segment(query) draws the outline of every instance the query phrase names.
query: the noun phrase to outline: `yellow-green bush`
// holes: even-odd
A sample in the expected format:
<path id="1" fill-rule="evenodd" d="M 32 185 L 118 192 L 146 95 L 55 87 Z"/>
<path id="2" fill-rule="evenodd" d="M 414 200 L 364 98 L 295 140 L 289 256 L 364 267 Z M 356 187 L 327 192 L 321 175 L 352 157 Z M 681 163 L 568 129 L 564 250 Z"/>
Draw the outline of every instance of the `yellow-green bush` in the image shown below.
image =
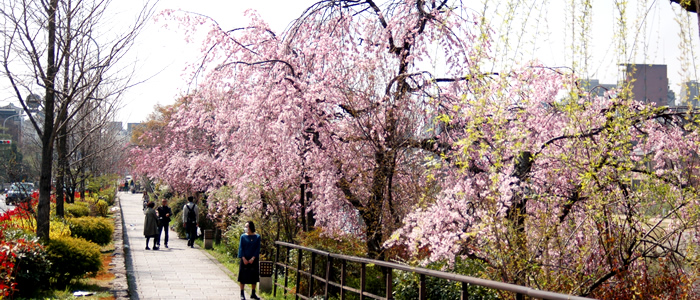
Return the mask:
<path id="1" fill-rule="evenodd" d="M 99 200 L 95 205 L 95 209 L 98 215 L 102 217 L 106 217 L 108 215 L 109 211 L 109 205 L 106 201 L 102 200 Z"/>
<path id="2" fill-rule="evenodd" d="M 66 217 L 84 217 L 89 215 L 90 214 L 90 210 L 87 203 L 78 201 L 70 204 L 66 204 L 64 209 Z"/>
<path id="3" fill-rule="evenodd" d="M 47 250 L 49 259 L 52 263 L 51 270 L 55 281 L 60 284 L 65 284 L 76 278 L 81 278 L 99 271 L 102 267 L 102 260 L 99 245 L 81 238 L 63 237 L 49 240 L 47 246 Z"/>
<path id="4" fill-rule="evenodd" d="M 114 187 L 109 187 L 111 188 L 106 188 L 98 192 L 98 198 L 106 201 L 110 206 L 115 204 L 114 203 L 116 194 L 116 191 Z"/>
<path id="5" fill-rule="evenodd" d="M 53 217 L 50 221 L 50 233 L 49 235 L 50 239 L 58 238 L 63 237 L 67 237 L 71 236 L 71 231 L 70 227 L 65 221 L 65 219 L 57 218 Z"/>
<path id="6" fill-rule="evenodd" d="M 34 233 L 36 230 L 36 222 L 34 218 L 28 218 L 20 216 L 14 216 L 8 220 L 3 221 L 0 223 L 6 224 L 10 227 L 19 229 L 27 233 Z M 60 218 L 52 217 L 50 221 L 50 239 L 62 237 L 69 236 L 71 235 L 71 231 L 68 225 Z"/>
<path id="7" fill-rule="evenodd" d="M 80 218 L 74 218 L 68 219 L 72 236 L 82 238 L 100 245 L 106 245 L 112 241 L 114 227 L 111 219 L 100 217 L 82 217 Z"/>

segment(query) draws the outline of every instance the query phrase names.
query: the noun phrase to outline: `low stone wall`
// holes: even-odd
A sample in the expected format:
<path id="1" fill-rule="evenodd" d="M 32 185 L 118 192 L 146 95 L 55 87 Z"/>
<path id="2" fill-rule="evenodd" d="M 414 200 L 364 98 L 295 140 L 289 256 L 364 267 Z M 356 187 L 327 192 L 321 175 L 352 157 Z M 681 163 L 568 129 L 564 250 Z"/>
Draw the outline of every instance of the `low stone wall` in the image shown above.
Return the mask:
<path id="1" fill-rule="evenodd" d="M 111 282 L 111 290 L 116 300 L 130 300 L 127 276 L 126 265 L 124 251 L 124 240 L 123 221 L 120 200 L 118 196 L 115 199 L 115 204 L 112 209 L 112 211 L 114 218 L 114 231 L 113 235 L 114 251 L 112 255 L 112 261 L 110 265 L 109 271 L 115 275 L 115 279 Z"/>

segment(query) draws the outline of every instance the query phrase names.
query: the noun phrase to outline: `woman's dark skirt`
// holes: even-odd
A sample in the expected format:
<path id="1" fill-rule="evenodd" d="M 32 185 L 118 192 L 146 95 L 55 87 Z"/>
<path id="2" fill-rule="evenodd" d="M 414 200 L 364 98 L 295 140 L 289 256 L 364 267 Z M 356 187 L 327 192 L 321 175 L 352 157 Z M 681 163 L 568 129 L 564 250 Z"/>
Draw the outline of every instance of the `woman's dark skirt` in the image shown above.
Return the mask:
<path id="1" fill-rule="evenodd" d="M 239 262 L 239 268 L 238 281 L 243 284 L 254 284 L 259 282 L 259 264 L 257 256 L 252 264 L 244 265 L 242 258 Z"/>

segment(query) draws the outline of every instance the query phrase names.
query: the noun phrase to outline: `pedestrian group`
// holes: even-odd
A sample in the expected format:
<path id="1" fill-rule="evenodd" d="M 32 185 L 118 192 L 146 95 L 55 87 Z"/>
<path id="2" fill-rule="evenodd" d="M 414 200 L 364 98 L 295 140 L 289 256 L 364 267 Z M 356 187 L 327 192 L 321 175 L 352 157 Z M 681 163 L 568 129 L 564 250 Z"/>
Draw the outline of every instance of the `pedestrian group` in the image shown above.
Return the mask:
<path id="1" fill-rule="evenodd" d="M 244 288 L 246 283 L 251 285 L 251 299 L 260 299 L 256 294 L 256 285 L 259 281 L 259 260 L 261 243 L 261 239 L 260 235 L 256 233 L 255 224 L 251 221 L 247 221 L 244 226 L 244 231 L 240 238 L 238 256 L 240 260 L 239 265 L 239 269 L 238 280 L 240 284 L 241 295 L 241 299 L 245 300 Z M 160 206 L 154 210 L 155 202 L 148 201 L 145 206 L 144 235 L 146 238 L 146 245 L 145 250 L 159 250 L 160 246 L 161 236 L 164 236 L 164 246 L 168 249 L 169 231 L 169 224 L 171 220 L 172 212 L 171 208 L 167 204 L 167 200 L 163 199 Z M 186 231 L 188 241 L 186 245 L 194 249 L 194 242 L 197 236 L 199 210 L 197 206 L 194 202 L 194 197 L 188 196 L 188 202 L 183 208 L 183 225 Z M 153 238 L 153 248 L 149 247 L 150 238 Z"/>

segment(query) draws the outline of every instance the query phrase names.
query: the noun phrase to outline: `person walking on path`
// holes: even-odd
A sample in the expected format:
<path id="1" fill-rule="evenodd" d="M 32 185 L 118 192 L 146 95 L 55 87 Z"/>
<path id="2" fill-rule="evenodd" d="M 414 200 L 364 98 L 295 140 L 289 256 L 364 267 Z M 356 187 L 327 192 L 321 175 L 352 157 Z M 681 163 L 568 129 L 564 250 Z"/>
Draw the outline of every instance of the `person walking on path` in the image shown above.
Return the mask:
<path id="1" fill-rule="evenodd" d="M 129 277 L 129 282 L 128 286 L 130 299 L 153 300 L 191 299 L 196 300 L 240 300 L 240 293 L 239 284 L 234 274 L 203 250 L 198 250 L 185 251 L 187 240 L 177 238 L 175 234 L 169 241 L 169 248 L 162 248 L 158 251 L 144 250 L 143 245 L 145 241 L 143 230 L 144 215 L 141 203 L 141 195 L 121 191 L 118 195 L 123 218 L 124 250 L 124 261 Z"/>
<path id="2" fill-rule="evenodd" d="M 261 243 L 261 236 L 255 233 L 255 226 L 252 221 L 248 221 L 245 225 L 244 232 L 240 238 L 238 257 L 242 259 L 239 264 L 239 271 L 238 280 L 240 284 L 241 295 L 241 299 L 245 299 L 244 288 L 245 284 L 251 284 L 251 299 L 259 299 L 256 294 L 256 285 L 259 280 L 259 259 Z"/>
<path id="3" fill-rule="evenodd" d="M 156 238 L 158 234 L 158 218 L 154 209 L 156 203 L 152 202 L 148 202 L 146 206 L 146 210 L 144 212 L 145 216 L 144 225 L 144 235 L 146 238 L 146 245 L 145 249 L 150 250 L 149 246 L 148 246 L 150 238 L 153 238 L 153 250 L 157 250 L 159 249 L 156 242 Z"/>
<path id="4" fill-rule="evenodd" d="M 193 202 L 194 198 L 190 195 L 188 198 L 188 203 L 184 206 L 183 211 L 183 225 L 188 235 L 188 246 L 194 249 L 194 242 L 197 237 L 197 225 L 198 227 L 197 219 L 199 212 L 197 205 Z"/>
<path id="5" fill-rule="evenodd" d="M 158 216 L 157 244 L 157 247 L 160 247 L 161 236 L 164 232 L 164 244 L 165 248 L 168 248 L 169 234 L 169 224 L 171 220 L 172 212 L 171 208 L 167 204 L 167 200 L 162 198 L 162 205 L 158 207 L 156 211 Z"/>

